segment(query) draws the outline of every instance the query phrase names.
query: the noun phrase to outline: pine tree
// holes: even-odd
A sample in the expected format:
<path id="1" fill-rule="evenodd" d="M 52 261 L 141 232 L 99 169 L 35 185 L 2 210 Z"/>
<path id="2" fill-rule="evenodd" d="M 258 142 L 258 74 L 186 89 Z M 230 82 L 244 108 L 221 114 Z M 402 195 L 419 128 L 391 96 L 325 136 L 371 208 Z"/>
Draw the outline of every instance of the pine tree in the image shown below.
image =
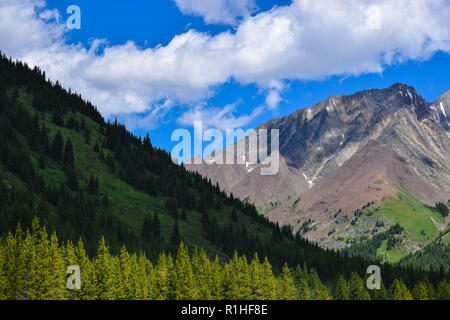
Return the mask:
<path id="1" fill-rule="evenodd" d="M 272 267 L 266 258 L 262 264 L 260 262 L 256 252 L 250 264 L 249 270 L 251 278 L 251 283 L 252 295 L 253 299 L 260 300 L 274 300 L 277 296 L 278 283 L 272 272 Z"/>
<path id="2" fill-rule="evenodd" d="M 349 300 L 350 294 L 350 290 L 348 286 L 347 281 L 340 275 L 337 282 L 334 293 L 334 299 L 337 300 Z"/>
<path id="3" fill-rule="evenodd" d="M 442 300 L 450 300 L 450 282 L 449 282 L 445 279 L 441 281 L 440 281 L 438 285 L 437 292 L 436 297 L 437 295 L 437 299 Z"/>
<path id="4" fill-rule="evenodd" d="M 223 278 L 222 267 L 220 264 L 217 254 L 214 261 L 211 265 L 211 299 L 214 300 L 222 300 L 223 298 Z"/>
<path id="5" fill-rule="evenodd" d="M 63 254 L 65 266 L 71 266 L 78 265 L 77 262 L 77 258 L 75 252 L 75 248 L 72 242 L 69 240 L 66 244 L 62 249 L 64 251 Z M 80 290 L 67 290 L 67 296 L 69 300 L 74 300 L 79 299 L 79 297 L 76 292 Z"/>
<path id="6" fill-rule="evenodd" d="M 61 160 L 63 149 L 63 139 L 61 134 L 60 131 L 58 131 L 54 138 L 51 148 L 51 156 L 54 160 L 59 161 Z"/>
<path id="7" fill-rule="evenodd" d="M 188 251 L 184 244 L 180 243 L 175 264 L 176 286 L 175 296 L 177 300 L 191 300 L 199 298 L 199 293 L 194 276 L 192 270 L 191 263 Z"/>
<path id="8" fill-rule="evenodd" d="M 172 267 L 170 261 L 164 252 L 159 257 L 153 274 L 151 284 L 152 282 L 151 291 L 151 299 L 156 300 L 165 300 L 169 299 L 170 295 L 170 286 Z"/>
<path id="9" fill-rule="evenodd" d="M 5 246 L 3 250 L 4 262 L 3 270 L 6 284 L 5 290 L 3 292 L 7 299 L 14 300 L 23 300 L 24 298 L 25 281 L 28 271 L 27 255 L 24 246 L 23 233 L 19 222 L 14 236 L 10 233 L 6 236 Z"/>
<path id="10" fill-rule="evenodd" d="M 98 177 L 96 178 L 91 174 L 88 185 L 88 192 L 91 194 L 95 195 L 99 193 L 99 186 Z"/>
<path id="11" fill-rule="evenodd" d="M 273 300 L 277 298 L 277 282 L 275 277 L 273 273 L 272 267 L 267 257 L 265 257 L 264 262 L 263 262 L 261 267 L 262 275 L 262 285 L 265 289 L 263 294 L 261 296 L 263 299 L 268 300 Z"/>
<path id="12" fill-rule="evenodd" d="M 118 276 L 117 274 L 116 261 L 110 254 L 109 249 L 106 245 L 104 238 L 102 237 L 100 241 L 98 249 L 97 254 L 94 261 L 94 269 L 96 281 L 96 294 L 100 300 L 113 300 L 117 298 L 118 294 L 116 285 Z"/>
<path id="13" fill-rule="evenodd" d="M 175 220 L 175 224 L 174 225 L 170 242 L 172 251 L 176 251 L 176 249 L 179 245 L 181 241 L 181 238 L 177 220 Z"/>
<path id="14" fill-rule="evenodd" d="M 145 216 L 143 222 L 141 230 L 141 236 L 144 241 L 148 242 L 152 240 L 153 240 L 154 235 L 153 232 L 153 225 L 152 220 L 149 216 Z"/>
<path id="15" fill-rule="evenodd" d="M 311 299 L 316 300 L 329 300 L 330 298 L 328 294 L 327 288 L 323 285 L 318 275 L 316 270 L 313 268 L 309 271 L 308 280 L 311 295 Z"/>
<path id="16" fill-rule="evenodd" d="M 49 279 L 50 277 L 50 298 L 60 300 L 69 298 L 66 289 L 66 270 L 67 266 L 64 260 L 64 256 L 65 252 L 59 245 L 58 239 L 56 233 L 53 233 L 50 239 L 49 256 L 50 259 L 48 268 L 50 272 Z"/>
<path id="17" fill-rule="evenodd" d="M 6 250 L 3 246 L 1 242 L 0 243 L 0 301 L 2 300 L 6 300 L 7 298 L 7 284 L 6 267 L 6 263 L 5 250 Z"/>
<path id="18" fill-rule="evenodd" d="M 306 265 L 305 266 L 306 271 L 305 273 L 299 264 L 294 271 L 294 277 L 295 285 L 297 289 L 297 298 L 300 300 L 310 300 L 311 296 L 308 284 L 308 273 Z"/>
<path id="19" fill-rule="evenodd" d="M 360 276 L 355 272 L 351 275 L 350 285 L 349 283 L 350 292 L 349 296 L 350 300 L 370 300 L 370 296 L 366 289 Z"/>
<path id="20" fill-rule="evenodd" d="M 212 296 L 211 291 L 213 290 L 212 281 L 212 270 L 211 263 L 203 249 L 199 255 L 196 248 L 191 258 L 192 271 L 194 275 L 195 282 L 199 292 L 199 299 L 204 300 L 211 300 Z"/>
<path id="21" fill-rule="evenodd" d="M 74 166 L 74 156 L 72 143 L 70 138 L 68 138 L 64 147 L 64 151 L 63 153 L 62 160 L 63 166 L 67 167 L 68 168 L 73 168 Z"/>
<path id="22" fill-rule="evenodd" d="M 76 191 L 78 190 L 78 181 L 75 170 L 71 169 L 68 169 L 66 172 L 67 185 L 71 190 Z"/>
<path id="23" fill-rule="evenodd" d="M 400 280 L 399 279 L 395 279 L 391 287 L 391 296 L 392 300 L 412 300 L 412 298 L 411 294 L 404 283 Z"/>
<path id="24" fill-rule="evenodd" d="M 117 291 L 117 298 L 121 300 L 128 300 L 133 299 L 135 293 L 133 283 L 133 270 L 131 258 L 124 245 L 121 249 L 120 254 L 118 260 L 118 268 L 117 283 L 115 284 L 118 288 Z"/>
<path id="25" fill-rule="evenodd" d="M 281 276 L 279 280 L 278 281 L 278 291 L 277 298 L 281 300 L 295 300 L 297 295 L 296 289 L 294 283 L 294 279 L 293 279 L 291 270 L 288 266 L 286 262 L 283 267 Z"/>
<path id="26" fill-rule="evenodd" d="M 380 289 L 376 289 L 372 291 L 372 299 L 375 300 L 387 300 L 388 298 L 385 286 L 383 281 L 381 278 Z"/>
<path id="27" fill-rule="evenodd" d="M 421 281 L 417 283 L 413 289 L 412 294 L 414 299 L 417 300 L 429 300 L 427 286 L 424 282 Z"/>
<path id="28" fill-rule="evenodd" d="M 75 246 L 76 264 L 81 268 L 81 290 L 74 292 L 75 296 L 82 300 L 91 300 L 98 299 L 97 284 L 97 280 L 96 275 L 93 264 L 88 257 L 84 247 L 83 239 L 79 239 L 76 248 Z"/>
<path id="29" fill-rule="evenodd" d="M 160 223 L 157 212 L 154 213 L 153 222 L 153 226 L 152 228 L 154 232 L 154 240 L 159 241 L 161 240 L 161 230 Z"/>
<path id="30" fill-rule="evenodd" d="M 32 224 L 32 234 L 27 234 L 25 245 L 27 249 L 27 257 L 28 271 L 25 277 L 25 285 L 24 298 L 32 300 L 46 300 L 54 298 L 52 289 L 53 283 L 51 275 L 53 271 L 51 268 L 52 264 L 50 250 L 50 244 L 45 227 L 41 227 L 37 219 L 35 218 Z"/>
<path id="31" fill-rule="evenodd" d="M 231 264 L 225 265 L 224 270 L 224 298 L 227 300 L 251 300 L 252 298 L 251 280 L 246 259 L 244 255 L 244 257 L 239 258 L 235 250 Z"/>
<path id="32" fill-rule="evenodd" d="M 428 282 L 427 285 L 427 294 L 429 298 L 429 300 L 435 300 L 436 298 L 436 292 L 434 287 L 433 284 Z"/>
<path id="33" fill-rule="evenodd" d="M 145 256 L 142 252 L 139 256 L 133 255 L 132 260 L 132 265 L 133 285 L 135 292 L 133 299 L 140 300 L 145 300 L 149 299 L 150 275 L 153 271 L 152 265 Z"/>

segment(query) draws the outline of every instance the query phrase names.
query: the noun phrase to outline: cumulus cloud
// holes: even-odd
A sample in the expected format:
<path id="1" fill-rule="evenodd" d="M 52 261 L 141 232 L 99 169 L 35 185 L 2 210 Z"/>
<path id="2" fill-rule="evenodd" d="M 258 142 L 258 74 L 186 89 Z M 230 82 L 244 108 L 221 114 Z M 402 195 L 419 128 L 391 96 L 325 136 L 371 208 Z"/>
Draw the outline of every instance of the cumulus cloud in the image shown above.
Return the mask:
<path id="1" fill-rule="evenodd" d="M 235 25 L 238 21 L 239 18 L 244 18 L 255 12 L 258 8 L 254 0 L 174 0 L 180 11 L 184 14 L 202 16 L 206 23 Z"/>
<path id="2" fill-rule="evenodd" d="M 253 115 L 235 117 L 230 106 L 222 110 L 207 107 L 205 103 L 221 85 L 232 78 L 242 84 L 256 83 L 266 98 L 267 107 L 273 109 L 280 103 L 288 80 L 305 80 L 320 79 L 335 75 L 346 76 L 382 72 L 387 65 L 413 60 L 425 60 L 438 50 L 450 53 L 450 8 L 448 0 L 348 0 L 344 1 L 326 0 L 294 0 L 291 5 L 279 7 L 244 18 L 234 30 L 212 35 L 193 30 L 174 36 L 167 45 L 144 49 L 131 42 L 120 45 L 108 45 L 107 41 L 95 40 L 89 45 L 67 45 L 64 39 L 66 30 L 56 12 L 46 12 L 44 0 L 0 0 L 0 49 L 7 54 L 43 68 L 50 79 L 56 80 L 78 92 L 98 106 L 105 116 L 122 114 L 147 113 L 154 116 L 140 123 L 160 120 L 160 111 L 179 105 L 195 106 L 180 119 L 182 123 L 201 114 L 205 118 L 211 118 L 211 125 L 244 123 Z"/>
<path id="3" fill-rule="evenodd" d="M 45 1 L 31 0 L 25 0 L 21 1 L 11 0 L 0 0 L 0 49 L 8 54 L 17 58 L 21 57 L 32 48 L 44 48 L 50 46 L 63 36 L 65 29 L 64 25 L 57 23 L 58 13 L 55 11 L 45 10 Z"/>

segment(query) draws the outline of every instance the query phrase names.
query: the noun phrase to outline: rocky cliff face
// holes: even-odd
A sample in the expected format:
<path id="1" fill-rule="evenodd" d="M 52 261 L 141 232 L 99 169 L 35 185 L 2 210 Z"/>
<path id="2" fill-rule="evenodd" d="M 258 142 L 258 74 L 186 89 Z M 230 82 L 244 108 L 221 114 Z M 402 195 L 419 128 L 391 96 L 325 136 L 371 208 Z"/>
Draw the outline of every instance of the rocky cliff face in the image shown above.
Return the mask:
<path id="1" fill-rule="evenodd" d="M 311 107 L 298 110 L 289 116 L 273 119 L 257 128 L 280 129 L 280 170 L 276 176 L 266 177 L 259 174 L 260 164 L 252 167 L 245 165 L 203 165 L 190 166 L 190 170 L 195 170 L 208 177 L 236 196 L 254 202 L 271 220 L 292 224 L 298 229 L 307 221 L 316 225 L 315 230 L 304 233 L 311 239 L 322 242 L 327 240 L 328 229 L 324 227 L 332 219 L 330 215 L 340 211 L 342 215 L 349 215 L 368 202 L 381 203 L 387 196 L 396 196 L 398 184 L 404 185 L 416 197 L 426 204 L 432 205 L 437 201 L 447 201 L 450 197 L 450 122 L 450 89 L 433 103 L 427 103 L 412 87 L 402 84 L 395 84 L 389 88 L 368 90 L 347 96 L 333 96 Z"/>

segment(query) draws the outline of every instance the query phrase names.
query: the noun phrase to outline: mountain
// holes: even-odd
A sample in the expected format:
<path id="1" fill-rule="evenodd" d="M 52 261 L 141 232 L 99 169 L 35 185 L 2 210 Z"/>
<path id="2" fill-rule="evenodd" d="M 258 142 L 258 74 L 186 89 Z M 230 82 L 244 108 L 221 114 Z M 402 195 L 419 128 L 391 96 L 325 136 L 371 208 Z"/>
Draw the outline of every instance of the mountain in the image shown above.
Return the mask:
<path id="1" fill-rule="evenodd" d="M 446 287 L 447 269 L 423 271 L 423 266 L 406 267 L 381 263 L 364 255 L 326 250 L 307 240 L 289 226 L 281 227 L 260 214 L 254 206 L 229 195 L 207 179 L 189 171 L 182 165 L 175 164 L 167 152 L 152 146 L 150 137 L 137 137 L 116 121 L 106 121 L 92 104 L 75 94 L 48 80 L 39 68 L 31 69 L 20 61 L 13 62 L 0 54 L 0 299 L 59 299 L 69 297 L 73 299 L 113 299 L 178 298 L 179 287 L 191 288 L 194 293 L 200 288 L 203 295 L 192 295 L 197 298 L 209 297 L 203 279 L 227 298 L 246 298 L 261 297 L 259 292 L 268 286 L 264 283 L 256 295 L 250 294 L 259 281 L 241 280 L 260 278 L 260 271 L 274 279 L 278 279 L 284 288 L 297 290 L 300 298 L 326 299 L 319 293 L 327 291 L 321 281 L 331 288 L 337 286 L 337 279 L 364 277 L 368 266 L 376 263 L 380 266 L 386 288 L 394 287 L 400 281 L 412 289 L 422 280 L 434 288 Z M 73 292 L 66 289 L 66 268 L 68 264 L 80 265 L 84 273 L 82 290 Z M 314 295 L 304 297 L 304 281 L 302 274 L 311 278 Z M 168 289 L 155 283 L 167 283 L 168 277 L 179 281 Z M 285 162 L 282 170 L 295 170 Z M 179 280 L 180 271 L 189 278 Z M 181 241 L 187 245 L 189 251 L 179 245 Z M 163 297 L 158 294 L 159 289 L 167 293 Z M 371 292 L 372 298 L 380 298 L 375 292 Z M 280 190 L 291 186 L 280 184 Z M 283 298 L 282 290 L 275 293 Z"/>
<path id="2" fill-rule="evenodd" d="M 332 282 L 341 274 L 348 277 L 354 271 L 364 274 L 365 268 L 374 262 L 360 257 L 348 257 L 323 249 L 294 233 L 289 226 L 280 227 L 259 214 L 254 206 L 228 195 L 208 180 L 173 162 L 168 152 L 152 146 L 150 136 L 138 137 L 129 132 L 126 127 L 117 122 L 106 121 L 94 106 L 79 95 L 63 89 L 59 83 L 48 81 L 40 68 L 31 69 L 20 61 L 13 62 L 0 54 L 0 242 L 20 224 L 21 230 L 33 230 L 33 217 L 38 218 L 49 234 L 56 232 L 59 240 L 69 246 L 68 241 L 75 243 L 82 239 L 88 255 L 93 258 L 97 253 L 99 241 L 104 238 L 112 254 L 118 255 L 124 245 L 132 253 L 144 252 L 154 262 L 163 251 L 174 255 L 181 240 L 193 251 L 201 247 L 212 259 L 217 255 L 222 263 L 231 261 L 235 251 L 250 258 L 257 252 L 260 258 L 268 257 L 275 272 L 279 273 L 286 262 L 293 267 L 306 264 L 317 272 L 323 281 Z M 386 271 L 392 278 L 401 278 L 411 285 L 420 278 L 420 271 L 410 270 L 415 279 L 403 277 L 403 268 L 386 266 Z M 435 273 L 430 273 L 430 278 L 438 279 Z"/>
<path id="3" fill-rule="evenodd" d="M 450 222 L 432 208 L 438 202 L 446 203 L 450 197 L 450 135 L 448 117 L 450 104 L 448 91 L 433 103 L 428 103 L 410 86 L 397 83 L 388 88 L 367 90 L 350 95 L 333 96 L 311 107 L 298 110 L 288 116 L 271 120 L 256 129 L 256 135 L 259 129 L 279 129 L 280 171 L 273 177 L 260 176 L 261 163 L 249 169 L 247 165 L 207 165 L 208 157 L 202 165 L 189 165 L 189 169 L 210 178 L 241 199 L 255 204 L 261 213 L 265 215 L 272 221 L 291 226 L 309 239 L 327 247 L 340 248 L 349 246 L 352 242 L 387 231 L 390 226 L 400 222 L 405 228 L 405 239 L 398 248 L 400 257 L 418 250 L 431 241 Z M 410 211 L 412 216 L 408 219 L 403 215 Z"/>
<path id="4" fill-rule="evenodd" d="M 32 220 L 35 215 L 48 230 L 55 231 L 63 241 L 77 241 L 82 238 L 90 255 L 95 254 L 99 239 L 104 236 L 112 251 L 118 253 L 123 245 L 135 252 L 143 250 L 151 257 L 156 257 L 164 250 L 171 252 L 176 251 L 181 240 L 191 248 L 202 248 L 213 257 L 217 255 L 222 259 L 230 259 L 235 250 L 252 256 L 257 249 L 263 255 L 271 255 L 264 252 L 271 234 L 279 236 L 281 246 L 286 241 L 296 246 L 300 243 L 314 251 L 318 250 L 304 241 L 294 242 L 292 235 L 284 236 L 282 230 L 259 215 L 253 207 L 229 196 L 201 176 L 187 172 L 184 167 L 174 164 L 169 153 L 153 146 L 148 135 L 144 138 L 134 136 L 122 125 L 117 122 L 106 121 L 92 104 L 82 99 L 80 95 L 64 90 L 59 84 L 48 81 L 42 71 L 37 68 L 31 69 L 20 61 L 14 62 L 0 55 L 0 236 L 4 236 L 20 223 L 23 228 L 31 228 Z M 273 261 L 280 261 L 280 267 L 282 259 L 272 255 Z"/>

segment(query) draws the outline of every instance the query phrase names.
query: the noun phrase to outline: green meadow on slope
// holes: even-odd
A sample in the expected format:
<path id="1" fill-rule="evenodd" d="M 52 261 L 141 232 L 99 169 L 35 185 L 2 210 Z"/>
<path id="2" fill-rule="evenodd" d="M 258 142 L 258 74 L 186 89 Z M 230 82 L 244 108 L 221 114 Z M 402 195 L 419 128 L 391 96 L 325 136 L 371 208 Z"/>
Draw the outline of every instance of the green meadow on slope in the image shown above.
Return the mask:
<path id="1" fill-rule="evenodd" d="M 388 231 L 374 235 L 369 239 L 364 239 L 358 242 L 351 247 L 344 250 L 352 254 L 357 254 L 391 263 L 395 263 L 409 255 L 425 247 L 437 238 L 441 236 L 441 229 L 445 224 L 445 218 L 434 208 L 429 207 L 425 205 L 407 190 L 403 184 L 397 185 L 398 193 L 396 197 L 386 197 L 378 208 L 371 210 L 375 217 L 382 216 L 388 220 L 392 226 L 398 226 L 394 232 Z M 447 268 L 450 262 L 450 260 L 445 262 Z"/>
<path id="2" fill-rule="evenodd" d="M 445 221 L 442 215 L 436 211 L 426 206 L 415 197 L 402 185 L 398 185 L 399 192 L 396 198 L 391 197 L 384 200 L 378 212 L 394 223 L 400 224 L 411 237 L 415 241 L 421 243 L 433 238 L 439 234 L 439 228 Z"/>

